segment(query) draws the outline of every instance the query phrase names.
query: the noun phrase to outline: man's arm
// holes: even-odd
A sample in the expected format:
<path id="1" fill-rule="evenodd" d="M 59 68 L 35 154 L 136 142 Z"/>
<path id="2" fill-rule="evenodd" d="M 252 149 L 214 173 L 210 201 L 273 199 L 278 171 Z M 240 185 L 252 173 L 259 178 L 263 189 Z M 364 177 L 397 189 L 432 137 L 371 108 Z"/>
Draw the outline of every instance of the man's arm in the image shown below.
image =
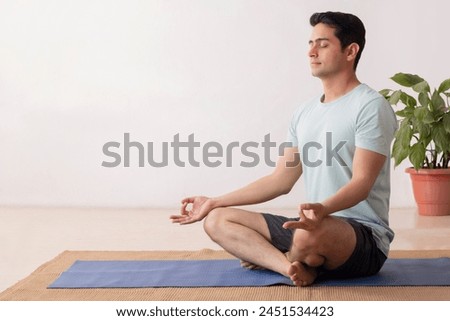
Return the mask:
<path id="1" fill-rule="evenodd" d="M 308 203 L 300 205 L 300 214 L 301 220 L 298 222 L 289 222 L 284 224 L 284 228 L 300 228 L 309 230 L 314 228 L 326 216 L 335 212 L 349 208 L 354 206 L 368 197 L 370 191 L 378 176 L 383 165 L 386 160 L 386 156 L 372 151 L 360 148 L 356 148 L 353 163 L 353 168 L 352 179 L 345 185 L 341 188 L 333 195 L 321 203 Z"/>
<path id="2" fill-rule="evenodd" d="M 387 156 L 375 152 L 357 147 L 354 154 L 352 179 L 335 194 L 323 202 L 322 203 L 325 208 L 325 213 L 326 215 L 345 209 L 352 207 L 356 205 L 367 198 L 383 166 Z"/>
<path id="3" fill-rule="evenodd" d="M 201 196 L 190 197 L 183 199 L 180 214 L 169 216 L 173 223 L 188 224 L 202 220 L 212 209 L 220 207 L 237 206 L 255 204 L 261 203 L 275 198 L 290 191 L 302 173 L 302 168 L 297 147 L 290 147 L 284 149 L 283 155 L 279 157 L 276 167 L 270 175 L 265 176 L 246 186 L 237 190 L 219 197 L 213 198 L 209 198 Z M 187 209 L 188 204 L 192 204 L 192 209 Z"/>

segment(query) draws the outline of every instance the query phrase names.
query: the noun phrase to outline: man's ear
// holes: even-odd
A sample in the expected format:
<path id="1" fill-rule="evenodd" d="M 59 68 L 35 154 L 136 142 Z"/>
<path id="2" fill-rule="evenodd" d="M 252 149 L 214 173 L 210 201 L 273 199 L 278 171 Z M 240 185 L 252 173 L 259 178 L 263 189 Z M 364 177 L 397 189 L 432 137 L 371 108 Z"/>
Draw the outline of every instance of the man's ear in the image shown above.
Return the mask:
<path id="1" fill-rule="evenodd" d="M 356 43 L 351 43 L 347 48 L 347 61 L 354 61 L 358 53 L 360 48 L 358 44 Z"/>

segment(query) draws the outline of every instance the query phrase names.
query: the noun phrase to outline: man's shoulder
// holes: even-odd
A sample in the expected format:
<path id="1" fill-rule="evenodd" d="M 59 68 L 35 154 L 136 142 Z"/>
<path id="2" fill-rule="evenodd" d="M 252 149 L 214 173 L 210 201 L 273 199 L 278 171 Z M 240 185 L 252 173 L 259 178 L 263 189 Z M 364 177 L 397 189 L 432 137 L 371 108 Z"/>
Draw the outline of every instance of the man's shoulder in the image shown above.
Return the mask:
<path id="1" fill-rule="evenodd" d="M 394 117 L 393 109 L 387 100 L 378 92 L 372 88 L 365 84 L 361 84 L 356 97 L 356 104 L 353 104 L 359 114 L 374 113 L 382 113 Z"/>
<path id="2" fill-rule="evenodd" d="M 361 98 L 362 99 L 366 101 L 379 100 L 379 101 L 384 103 L 386 101 L 382 95 L 377 91 L 371 87 L 366 84 L 362 83 L 359 87 L 358 94 Z"/>

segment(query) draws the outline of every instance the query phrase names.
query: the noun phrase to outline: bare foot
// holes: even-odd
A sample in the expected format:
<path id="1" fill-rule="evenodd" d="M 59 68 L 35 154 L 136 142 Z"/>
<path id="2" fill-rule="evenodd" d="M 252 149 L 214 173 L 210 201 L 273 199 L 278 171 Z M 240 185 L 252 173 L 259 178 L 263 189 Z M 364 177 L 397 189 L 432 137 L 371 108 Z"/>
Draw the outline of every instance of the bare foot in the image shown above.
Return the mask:
<path id="1" fill-rule="evenodd" d="M 241 267 L 251 270 L 263 270 L 266 269 L 262 267 L 252 263 L 245 261 L 241 260 L 241 264 L 240 262 Z"/>
<path id="2" fill-rule="evenodd" d="M 311 285 L 314 281 L 316 279 L 317 275 L 316 269 L 305 265 L 300 262 L 296 261 L 291 264 L 291 265 L 288 270 L 288 274 L 291 280 L 293 281 L 294 285 L 302 287 L 305 286 Z"/>

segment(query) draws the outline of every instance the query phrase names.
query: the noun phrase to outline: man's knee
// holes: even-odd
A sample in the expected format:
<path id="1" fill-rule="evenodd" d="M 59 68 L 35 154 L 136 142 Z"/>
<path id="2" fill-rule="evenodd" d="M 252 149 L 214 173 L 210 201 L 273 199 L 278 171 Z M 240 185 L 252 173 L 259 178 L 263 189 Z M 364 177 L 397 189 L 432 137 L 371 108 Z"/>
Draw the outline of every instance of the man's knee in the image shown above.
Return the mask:
<path id="1" fill-rule="evenodd" d="M 292 241 L 293 246 L 297 247 L 296 248 L 305 250 L 309 249 L 314 248 L 319 244 L 320 244 L 319 233 L 316 231 L 309 231 L 301 229 L 297 229 L 294 233 Z"/>
<path id="2" fill-rule="evenodd" d="M 216 208 L 209 212 L 209 213 L 204 220 L 203 225 L 205 231 L 211 238 L 217 230 L 219 228 L 224 225 L 223 224 L 225 208 Z"/>
<path id="3" fill-rule="evenodd" d="M 318 266 L 317 264 L 325 259 L 335 261 L 336 259 L 336 254 L 339 254 L 348 248 L 353 249 L 352 244 L 347 241 L 353 238 L 348 233 L 354 233 L 353 228 L 347 223 L 340 219 L 327 217 L 323 220 L 321 225 L 317 230 L 308 231 L 299 229 L 295 231 L 292 241 L 292 250 L 296 252 L 301 261 L 311 266 Z"/>
<path id="4" fill-rule="evenodd" d="M 324 245 L 324 243 L 329 242 L 330 236 L 334 234 L 340 227 L 336 225 L 338 222 L 336 218 L 327 217 L 322 220 L 320 225 L 315 229 L 310 231 L 309 230 L 297 229 L 294 233 L 293 239 L 293 243 L 300 247 L 316 248 Z"/>
<path id="5" fill-rule="evenodd" d="M 301 262 L 311 267 L 316 267 L 320 266 L 324 263 L 324 259 L 320 252 L 320 241 L 319 237 L 315 233 L 299 229 L 295 231 L 292 241 L 292 245 L 290 253 L 291 259 Z"/>

